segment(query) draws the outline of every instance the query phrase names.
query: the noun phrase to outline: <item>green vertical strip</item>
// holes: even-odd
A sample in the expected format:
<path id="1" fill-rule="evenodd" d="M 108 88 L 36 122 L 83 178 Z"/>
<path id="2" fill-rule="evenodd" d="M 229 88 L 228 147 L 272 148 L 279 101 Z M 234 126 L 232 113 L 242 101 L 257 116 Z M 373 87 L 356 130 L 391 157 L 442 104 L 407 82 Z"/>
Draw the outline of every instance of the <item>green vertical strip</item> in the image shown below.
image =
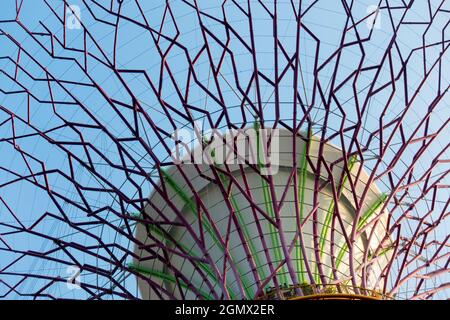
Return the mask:
<path id="1" fill-rule="evenodd" d="M 275 258 L 280 264 L 283 259 L 280 242 L 278 234 L 279 234 L 273 225 L 269 222 L 269 232 L 271 236 L 271 239 L 274 249 Z M 261 181 L 262 185 L 264 200 L 266 211 L 271 217 L 275 219 L 275 215 L 273 206 L 273 202 L 271 198 L 269 187 L 266 181 L 261 177 Z M 257 157 L 258 167 L 262 169 L 261 154 L 261 150 L 260 135 L 259 131 L 260 127 L 258 122 L 254 121 L 254 128 L 256 132 L 257 142 Z M 287 271 L 284 265 L 281 270 L 280 279 L 281 283 L 288 283 L 286 275 Z"/>
<path id="2" fill-rule="evenodd" d="M 161 170 L 165 180 L 167 181 L 169 185 L 182 199 L 188 206 L 194 214 L 197 214 L 197 210 L 196 206 L 193 202 L 192 200 L 177 184 L 164 170 Z M 220 243 L 217 237 L 213 231 L 211 225 L 207 219 L 202 219 L 203 227 L 204 225 L 205 229 L 212 238 L 216 245 L 218 246 L 224 251 L 223 247 Z"/>
<path id="3" fill-rule="evenodd" d="M 239 226 L 243 229 L 244 233 L 244 237 L 249 246 L 252 255 L 255 259 L 258 275 L 261 264 L 259 257 L 257 256 L 257 252 L 251 237 L 240 210 L 238 204 L 232 193 L 230 189 L 230 196 L 231 204 L 236 214 L 238 221 Z M 254 297 L 255 291 L 250 291 L 252 286 L 248 284 L 248 282 L 244 279 L 242 279 L 246 292 L 250 297 Z M 224 185 L 227 189 L 230 183 L 228 178 L 222 173 L 218 171 L 219 178 Z M 215 154 L 215 148 L 211 152 L 211 156 L 214 160 L 214 164 L 216 167 L 220 167 L 220 165 L 216 163 Z"/>
<path id="4" fill-rule="evenodd" d="M 319 241 L 320 255 L 322 258 L 329 230 L 330 229 L 333 215 L 335 206 L 335 201 L 334 197 L 332 197 L 323 225 Z M 339 190 L 338 195 L 338 199 L 340 198 L 343 191 L 346 183 L 348 179 L 348 176 L 344 169 L 344 175 L 342 185 Z M 349 161 L 348 171 L 351 173 L 353 167 L 356 162 L 356 156 L 352 156 Z M 317 263 L 315 268 L 316 272 L 316 281 L 319 285 L 321 282 L 318 269 Z"/>
<path id="5" fill-rule="evenodd" d="M 244 234 L 245 241 L 249 244 L 249 248 L 253 258 L 255 259 L 256 268 L 260 278 L 265 279 L 265 274 L 262 265 L 261 261 L 258 254 L 254 243 L 246 224 L 241 211 L 238 204 L 230 189 L 230 199 L 238 220 L 239 226 L 242 227 Z M 219 173 L 220 178 L 226 186 L 229 182 L 226 176 L 221 173 Z M 254 292 L 252 292 L 252 297 L 254 296 Z"/>
<path id="6" fill-rule="evenodd" d="M 175 240 L 167 238 L 162 231 L 161 231 L 159 226 L 153 225 L 147 225 L 148 230 L 146 230 L 150 233 L 159 237 L 161 241 L 166 242 L 170 242 L 176 245 L 177 245 L 187 252 L 190 256 L 197 258 L 199 258 L 198 254 L 194 253 L 192 249 L 190 249 L 186 246 L 179 242 Z M 219 281 L 211 268 L 209 264 L 201 262 L 198 265 L 217 285 Z M 227 287 L 229 292 L 232 299 L 235 299 L 235 295 L 232 291 L 230 287 Z"/>
<path id="7" fill-rule="evenodd" d="M 162 280 L 170 282 L 175 284 L 179 283 L 182 287 L 194 293 L 191 289 L 183 280 L 179 279 L 178 278 L 178 283 L 174 276 L 158 271 L 141 267 L 131 263 L 127 265 L 129 268 L 137 271 L 144 274 L 161 279 Z M 207 300 L 213 300 L 213 297 L 192 283 L 191 284 L 192 286 L 196 288 L 203 298 Z"/>
<path id="8" fill-rule="evenodd" d="M 383 193 L 377 200 L 363 215 L 360 220 L 358 224 L 358 231 L 366 224 L 368 220 L 376 211 L 381 206 L 385 203 L 388 197 L 388 195 Z"/>
<path id="9" fill-rule="evenodd" d="M 269 229 L 273 246 L 274 246 L 275 259 L 281 264 L 282 258 L 281 246 L 279 240 L 278 233 L 274 226 L 269 222 Z M 271 217 L 275 219 L 275 215 L 273 209 L 269 188 L 265 180 L 262 178 L 262 183 L 263 193 L 265 205 L 266 210 Z M 281 270 L 280 281 L 283 283 L 287 283 L 287 278 L 285 274 L 286 271 L 284 265 Z"/>
<path id="10" fill-rule="evenodd" d="M 368 210 L 364 213 L 359 222 L 357 228 L 358 231 L 362 229 L 369 219 L 386 201 L 388 196 L 386 194 L 382 194 Z M 336 261 L 336 268 L 337 270 L 339 266 L 344 256 L 344 255 L 348 250 L 348 246 L 346 242 L 345 242 L 339 252 Z"/>
<path id="11" fill-rule="evenodd" d="M 168 173 L 161 169 L 162 174 L 164 178 L 168 183 L 171 188 L 179 195 L 188 206 L 194 214 L 197 214 L 197 210 L 195 205 L 192 200 L 177 184 Z M 202 219 L 202 224 L 207 232 L 212 238 L 216 245 L 221 249 L 223 253 L 225 253 L 225 249 L 222 245 L 214 232 L 210 223 L 207 219 Z M 251 297 L 251 293 L 249 290 L 250 286 L 247 282 L 246 284 L 246 280 L 243 276 L 242 270 L 236 265 L 238 272 L 240 276 L 240 279 L 242 282 L 247 296 Z M 232 262 L 234 263 L 234 260 L 230 252 L 230 257 Z"/>
<path id="12" fill-rule="evenodd" d="M 299 201 L 299 214 L 300 224 L 303 220 L 305 189 L 307 175 L 307 171 L 306 167 L 307 163 L 306 161 L 307 149 L 307 142 L 304 145 L 302 157 L 300 167 L 300 183 L 298 187 Z M 296 254 L 297 266 L 299 274 L 299 279 L 300 283 L 305 283 L 305 267 L 304 263 L 303 254 L 301 248 L 300 237 L 296 243 Z"/>
<path id="13" fill-rule="evenodd" d="M 385 255 L 394 248 L 391 246 L 383 250 L 378 254 L 377 253 L 376 257 L 380 257 Z M 369 252 L 368 258 L 372 258 L 372 256 Z"/>

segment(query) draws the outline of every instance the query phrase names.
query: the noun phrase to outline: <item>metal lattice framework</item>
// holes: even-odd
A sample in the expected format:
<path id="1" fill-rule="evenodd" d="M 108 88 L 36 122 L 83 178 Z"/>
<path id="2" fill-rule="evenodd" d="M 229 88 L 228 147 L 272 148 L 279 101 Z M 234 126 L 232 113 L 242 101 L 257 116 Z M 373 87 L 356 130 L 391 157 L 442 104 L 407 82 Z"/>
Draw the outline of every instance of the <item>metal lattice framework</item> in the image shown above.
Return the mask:
<path id="1" fill-rule="evenodd" d="M 130 299 L 140 298 L 135 278 L 148 286 L 155 298 L 248 299 L 334 293 L 405 299 L 448 298 L 449 283 L 449 138 L 450 3 L 446 1 L 332 1 L 198 1 L 194 0 L 152 1 L 88 1 L 16 0 L 2 1 L 0 19 L 0 297 Z M 239 180 L 228 166 L 209 165 L 207 176 L 203 166 L 192 165 L 198 177 L 214 187 L 226 209 L 224 218 L 208 206 L 181 166 L 170 158 L 173 148 L 182 144 L 171 134 L 178 129 L 190 130 L 200 137 L 202 129 L 232 130 L 252 127 L 282 129 L 292 134 L 292 167 L 283 186 L 272 175 L 261 175 L 260 165 L 239 164 Z M 289 205 L 296 222 L 289 238 L 282 222 L 289 189 L 298 190 Z M 257 230 L 250 235 L 234 199 L 237 195 L 247 203 Z M 354 212 L 353 224 L 346 229 L 339 204 L 345 189 Z M 375 246 L 367 246 L 355 259 L 356 243 L 363 235 L 367 241 L 379 237 Z M 175 194 L 195 217 L 196 223 L 182 218 L 187 214 L 171 203 Z M 330 143 L 340 152 L 333 162 L 326 160 L 325 150 Z M 256 191 L 245 182 L 250 175 L 261 176 L 261 187 Z M 379 259 L 386 259 L 374 282 L 370 278 L 372 267 Z M 74 290 L 66 283 L 72 269 L 81 277 Z M 231 243 L 237 243 L 247 254 L 237 262 Z M 375 202 L 367 203 L 372 185 L 382 190 Z M 311 248 L 305 243 L 303 227 L 311 223 Z M 193 242 L 174 239 L 171 228 L 177 228 Z M 146 227 L 148 242 L 136 236 L 138 226 Z M 139 263 L 165 265 L 165 270 L 145 269 Z M 329 192 L 330 203 L 320 203 L 320 193 Z M 162 199 L 172 213 L 168 216 L 160 208 Z M 341 263 L 349 267 L 345 277 L 338 271 Z M 262 205 L 255 200 L 255 192 L 265 195 Z M 306 197 L 306 175 L 313 181 Z M 377 234 L 376 227 L 384 223 L 385 234 Z M 175 256 L 185 261 L 182 265 L 172 263 Z M 216 248 L 212 251 L 207 238 L 213 238 Z M 296 150 L 298 139 L 306 147 Z M 255 242 L 261 247 L 261 254 L 255 252 Z M 213 256 L 219 251 L 220 263 Z"/>

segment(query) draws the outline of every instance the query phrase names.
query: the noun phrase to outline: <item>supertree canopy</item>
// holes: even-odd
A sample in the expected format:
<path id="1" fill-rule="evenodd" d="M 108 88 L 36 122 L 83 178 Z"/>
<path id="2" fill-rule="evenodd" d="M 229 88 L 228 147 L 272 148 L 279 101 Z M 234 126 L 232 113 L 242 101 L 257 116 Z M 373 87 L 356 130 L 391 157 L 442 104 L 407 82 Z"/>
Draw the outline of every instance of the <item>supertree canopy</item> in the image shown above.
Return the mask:
<path id="1" fill-rule="evenodd" d="M 449 242 L 450 1 L 440 0 L 321 0 L 157 0 L 2 0 L 0 7 L 0 297 L 22 299 L 76 298 L 82 299 L 447 299 L 450 291 Z"/>

